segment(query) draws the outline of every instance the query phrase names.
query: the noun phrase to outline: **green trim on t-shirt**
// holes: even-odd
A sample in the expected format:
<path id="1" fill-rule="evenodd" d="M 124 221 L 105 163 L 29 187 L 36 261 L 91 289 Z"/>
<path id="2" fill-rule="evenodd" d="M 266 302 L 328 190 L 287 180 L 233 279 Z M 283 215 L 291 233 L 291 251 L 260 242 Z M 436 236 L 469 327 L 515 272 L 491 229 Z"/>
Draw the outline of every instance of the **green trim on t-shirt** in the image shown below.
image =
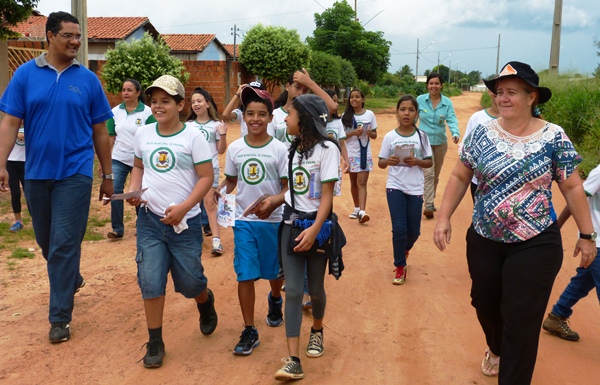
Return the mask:
<path id="1" fill-rule="evenodd" d="M 270 143 L 271 143 L 274 138 L 271 136 L 267 142 L 264 145 L 260 146 L 253 146 L 248 143 L 247 138 L 247 134 L 243 139 L 246 145 L 251 148 L 261 148 L 265 147 Z"/>
<path id="2" fill-rule="evenodd" d="M 158 128 L 158 124 L 156 124 L 156 132 L 159 137 L 172 137 L 177 135 L 184 131 L 186 129 L 186 125 L 187 124 L 183 123 L 183 128 L 180 130 L 172 134 L 168 135 L 163 135 L 159 132 Z"/>
<path id="3" fill-rule="evenodd" d="M 136 112 L 140 112 L 144 111 L 145 107 L 145 104 L 138 100 L 138 104 L 134 111 L 130 111 L 132 112 L 127 111 L 126 107 L 125 102 L 121 103 L 119 106 L 120 109 L 124 109 L 127 113 L 128 115 Z"/>

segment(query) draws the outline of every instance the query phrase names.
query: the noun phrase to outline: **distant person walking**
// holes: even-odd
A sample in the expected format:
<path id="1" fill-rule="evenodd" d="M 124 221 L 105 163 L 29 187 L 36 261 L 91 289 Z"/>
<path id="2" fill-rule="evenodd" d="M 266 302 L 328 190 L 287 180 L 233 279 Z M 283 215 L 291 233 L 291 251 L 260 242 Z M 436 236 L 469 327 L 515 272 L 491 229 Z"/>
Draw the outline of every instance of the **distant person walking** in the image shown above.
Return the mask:
<path id="1" fill-rule="evenodd" d="M 366 213 L 367 193 L 367 187 L 369 175 L 373 168 L 373 162 L 371 146 L 371 139 L 377 139 L 377 124 L 375 114 L 370 110 L 365 109 L 365 95 L 360 89 L 356 88 L 351 91 L 345 110 L 342 116 L 342 122 L 346 131 L 346 139 L 345 141 L 348 157 L 352 200 L 354 204 L 354 209 L 349 215 L 349 219 L 357 219 L 359 223 L 364 224 L 370 220 L 370 216 Z"/>
<path id="2" fill-rule="evenodd" d="M 134 159 L 133 144 L 135 133 L 139 127 L 156 121 L 153 116 L 150 107 L 145 105 L 140 83 L 134 79 L 127 79 L 123 82 L 121 95 L 123 102 L 112 109 L 114 116 L 106 123 L 111 142 L 112 152 L 112 168 L 114 176 L 114 194 L 123 193 L 126 180 L 133 167 Z M 122 200 L 113 200 L 111 204 L 111 220 L 112 230 L 106 234 L 109 239 L 121 239 L 124 235 L 124 204 Z M 138 209 L 136 206 L 136 214 Z"/>
<path id="3" fill-rule="evenodd" d="M 0 190 L 5 191 L 8 180 L 6 161 L 16 139 L 21 120 L 24 120 L 24 133 L 27 140 L 25 174 L 25 194 L 37 242 L 46 261 L 50 285 L 49 338 L 52 343 L 69 341 L 73 307 L 74 294 L 85 282 L 80 274 L 81 243 L 86 230 L 92 190 L 94 155 L 94 149 L 104 172 L 98 198 L 109 197 L 113 194 L 113 178 L 109 137 L 105 122 L 113 115 L 99 80 L 95 74 L 74 59 L 81 44 L 82 36 L 78 20 L 66 12 L 50 13 L 46 24 L 47 52 L 19 67 L 0 100 L 0 110 L 7 113 L 0 126 Z"/>
<path id="4" fill-rule="evenodd" d="M 17 139 L 8 159 L 6 166 L 9 176 L 9 185 L 11 197 L 11 205 L 15 219 L 14 223 L 9 229 L 9 231 L 14 233 L 23 229 L 23 224 L 21 212 L 22 207 L 21 202 L 21 186 L 24 186 L 25 182 L 25 162 L 26 156 L 25 151 L 24 128 L 20 127 L 18 132 Z"/>
<path id="5" fill-rule="evenodd" d="M 417 101 L 419 105 L 419 129 L 426 133 L 429 139 L 433 152 L 433 162 L 434 166 L 425 170 L 424 200 L 425 208 L 423 214 L 427 219 L 432 219 L 436 210 L 434 203 L 438 183 L 445 156 L 448 148 L 448 140 L 446 134 L 446 124 L 451 131 L 453 143 L 458 143 L 460 135 L 456 116 L 453 105 L 450 99 L 441 94 L 443 83 L 441 75 L 435 72 L 431 72 L 427 77 L 426 83 L 428 92 L 417 97 Z"/>

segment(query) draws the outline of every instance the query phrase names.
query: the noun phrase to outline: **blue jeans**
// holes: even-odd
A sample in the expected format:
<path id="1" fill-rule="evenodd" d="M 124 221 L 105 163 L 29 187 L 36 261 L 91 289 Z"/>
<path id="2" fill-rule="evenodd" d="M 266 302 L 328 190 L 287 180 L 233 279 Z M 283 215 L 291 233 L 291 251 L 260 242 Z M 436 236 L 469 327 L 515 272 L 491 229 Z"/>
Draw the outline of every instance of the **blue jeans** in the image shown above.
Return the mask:
<path id="1" fill-rule="evenodd" d="M 204 204 L 204 200 L 203 198 L 200 202 L 201 214 L 201 220 L 202 226 L 210 225 L 209 224 L 208 217 Z M 209 193 L 212 193 L 210 190 Z"/>
<path id="2" fill-rule="evenodd" d="M 387 199 L 392 223 L 393 241 L 394 267 L 406 266 L 406 252 L 410 250 L 420 235 L 421 213 L 423 202 L 423 196 L 412 195 L 406 194 L 400 190 L 394 189 L 386 189 Z"/>
<path id="3" fill-rule="evenodd" d="M 81 282 L 80 273 L 81 243 L 85 234 L 87 223 L 91 197 L 92 179 L 81 174 L 76 174 L 61 180 L 25 180 L 25 195 L 37 242 L 47 263 L 50 291 L 49 319 L 50 323 L 59 322 L 70 322 L 72 318 L 73 300 L 75 291 Z"/>
<path id="4" fill-rule="evenodd" d="M 143 299 L 157 298 L 165 295 L 169 270 L 172 277 L 175 291 L 187 298 L 193 298 L 201 294 L 207 288 L 207 280 L 201 260 L 203 236 L 200 215 L 195 216 L 187 219 L 188 228 L 177 235 L 172 226 L 160 222 L 161 217 L 145 208 L 141 208 L 137 220 L 137 248 L 136 261 L 138 268 L 138 283 L 141 290 Z"/>
<path id="5" fill-rule="evenodd" d="M 112 168 L 114 176 L 113 186 L 114 184 L 114 193 L 117 194 L 123 193 L 127 176 L 131 173 L 132 167 L 125 164 L 117 160 L 113 159 L 112 162 Z M 124 200 L 111 201 L 111 218 L 112 228 L 114 232 L 120 235 L 124 235 L 124 225 L 123 221 L 124 215 Z M 136 214 L 139 208 L 136 205 Z"/>
<path id="6" fill-rule="evenodd" d="M 600 248 L 597 248 L 597 254 L 596 258 L 588 268 L 579 267 L 576 269 L 577 273 L 572 279 L 561 295 L 559 299 L 552 309 L 552 313 L 560 317 L 569 318 L 573 312 L 572 307 L 581 299 L 588 295 L 588 293 L 595 287 L 599 302 L 600 300 Z"/>

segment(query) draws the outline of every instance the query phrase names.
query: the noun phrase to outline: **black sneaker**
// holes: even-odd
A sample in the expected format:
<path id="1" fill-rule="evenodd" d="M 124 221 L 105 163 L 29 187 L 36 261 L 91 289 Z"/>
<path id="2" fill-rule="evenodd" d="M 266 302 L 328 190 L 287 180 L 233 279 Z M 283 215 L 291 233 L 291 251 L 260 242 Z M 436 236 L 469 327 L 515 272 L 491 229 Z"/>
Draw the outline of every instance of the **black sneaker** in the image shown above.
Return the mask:
<path id="1" fill-rule="evenodd" d="M 81 276 L 80 277 L 80 282 L 78 286 L 75 291 L 75 293 L 78 293 L 82 287 L 83 288 L 86 284 L 86 283 L 85 279 Z"/>
<path id="2" fill-rule="evenodd" d="M 256 328 L 253 326 L 251 327 L 246 327 L 240 336 L 240 340 L 234 349 L 233 354 L 238 355 L 250 355 L 255 347 L 256 347 L 260 344 L 258 332 Z"/>
<path id="3" fill-rule="evenodd" d="M 205 237 L 212 236 L 212 232 L 211 228 L 209 224 L 207 224 L 203 226 L 203 230 L 204 234 Z"/>
<path id="4" fill-rule="evenodd" d="M 311 328 L 310 336 L 308 345 L 306 351 L 306 355 L 309 357 L 318 357 L 322 356 L 324 351 L 323 338 L 323 330 L 317 331 Z"/>
<path id="5" fill-rule="evenodd" d="M 295 380 L 302 379 L 304 376 L 303 370 L 300 362 L 293 361 L 291 357 L 281 360 L 286 364 L 282 368 L 277 371 L 275 375 L 275 379 L 281 381 Z"/>
<path id="6" fill-rule="evenodd" d="M 145 344 L 147 350 L 146 354 L 143 358 L 143 364 L 145 368 L 157 368 L 161 367 L 163 362 L 163 357 L 166 355 L 164 342 L 161 340 L 152 340 Z"/>
<path id="7" fill-rule="evenodd" d="M 213 333 L 217 326 L 218 320 L 218 316 L 215 309 L 214 304 L 214 296 L 211 290 L 207 288 L 208 294 L 208 298 L 206 302 L 201 304 L 197 304 L 198 309 L 200 313 L 200 330 L 203 335 L 209 335 Z"/>
<path id="8" fill-rule="evenodd" d="M 269 293 L 268 300 L 268 304 L 269 310 L 266 319 L 266 324 L 272 327 L 276 327 L 282 325 L 283 321 L 282 305 L 283 303 L 282 296 L 276 301 L 273 300 L 271 293 Z"/>
<path id="9" fill-rule="evenodd" d="M 49 339 L 51 343 L 58 343 L 68 341 L 70 338 L 70 327 L 69 323 L 51 323 L 51 326 L 49 334 Z"/>

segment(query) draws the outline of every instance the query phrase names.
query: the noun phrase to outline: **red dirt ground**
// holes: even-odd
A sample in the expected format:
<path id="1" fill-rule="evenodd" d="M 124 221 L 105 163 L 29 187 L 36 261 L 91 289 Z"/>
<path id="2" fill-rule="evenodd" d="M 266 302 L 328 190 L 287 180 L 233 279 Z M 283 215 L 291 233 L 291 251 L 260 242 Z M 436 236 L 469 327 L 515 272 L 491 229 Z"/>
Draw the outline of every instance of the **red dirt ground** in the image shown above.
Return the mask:
<path id="1" fill-rule="evenodd" d="M 268 282 L 257 282 L 256 318 L 262 344 L 248 357 L 234 356 L 231 352 L 243 328 L 232 264 L 233 255 L 232 230 L 221 231 L 225 252 L 220 258 L 211 257 L 209 241 L 205 241 L 203 261 L 210 286 L 215 293 L 219 325 L 213 336 L 203 337 L 198 330 L 198 314 L 194 303 L 175 293 L 169 283 L 165 312 L 163 333 L 167 351 L 163 367 L 156 370 L 146 370 L 138 360 L 144 356 L 147 334 L 142 302 L 136 280 L 134 223 L 130 219 L 125 238 L 117 241 L 84 242 L 81 270 L 88 283 L 76 296 L 71 341 L 53 346 L 48 341 L 47 305 L 49 288 L 44 260 L 33 241 L 21 246 L 36 248 L 36 258 L 19 261 L 16 270 L 0 269 L 0 384 L 275 384 L 273 377 L 287 353 L 284 328 L 271 328 L 266 325 Z M 328 303 L 325 320 L 325 354 L 319 359 L 302 358 L 306 384 L 495 384 L 498 380 L 483 376 L 479 368 L 486 344 L 469 299 L 470 280 L 466 266 L 464 234 L 470 222 L 471 198 L 465 198 L 453 218 L 454 234 L 450 248 L 441 254 L 431 241 L 435 220 L 423 220 L 421 237 L 411 253 L 407 281 L 404 286 L 392 286 L 393 265 L 390 221 L 384 192 L 387 171 L 377 169 L 371 174 L 367 210 L 373 220 L 362 226 L 346 217 L 352 209 L 348 178 L 344 179 L 343 196 L 335 199 L 334 207 L 349 240 L 344 252 L 346 268 L 341 279 L 326 278 Z M 568 342 L 541 331 L 540 346 L 533 384 L 597 384 L 599 373 L 600 320 L 597 300 L 594 293 L 575 306 L 572 327 L 582 335 L 579 343 Z M 574 221 L 569 221 L 563 230 L 565 258 L 551 297 L 550 307 L 572 276 L 580 260 L 571 257 L 577 233 Z M 466 93 L 453 99 L 462 133 L 471 114 L 478 109 L 480 94 Z M 396 126 L 394 114 L 378 114 L 379 139 L 373 141 L 373 153 L 377 156 L 382 136 Z M 455 145 L 451 144 L 442 173 L 437 201 L 438 206 L 450 172 L 457 157 Z M 300 345 L 306 344 L 310 325 L 310 314 L 306 313 Z M 109 208 L 93 203 L 94 215 L 109 216 Z M 555 188 L 555 205 L 559 211 L 565 202 Z M 229 140 L 237 138 L 240 128 L 231 125 Z M 0 260 L 4 261 L 10 250 L 0 250 Z M 11 213 L 4 213 L 0 219 L 10 221 Z M 128 207 L 129 218 L 134 218 L 133 209 Z M 98 231 L 107 233 L 108 225 Z"/>

